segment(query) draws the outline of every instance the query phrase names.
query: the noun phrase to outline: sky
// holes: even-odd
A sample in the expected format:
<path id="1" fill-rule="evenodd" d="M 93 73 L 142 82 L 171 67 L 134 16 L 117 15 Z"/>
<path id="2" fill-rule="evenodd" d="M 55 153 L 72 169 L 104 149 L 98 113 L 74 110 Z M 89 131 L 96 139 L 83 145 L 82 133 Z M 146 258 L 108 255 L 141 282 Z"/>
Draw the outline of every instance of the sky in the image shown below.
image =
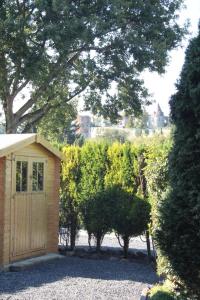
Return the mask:
<path id="1" fill-rule="evenodd" d="M 181 11 L 180 16 L 180 23 L 182 24 L 185 20 L 189 19 L 190 23 L 189 31 L 189 35 L 186 37 L 182 43 L 182 47 L 180 47 L 175 50 L 171 51 L 170 56 L 170 60 L 168 65 L 166 68 L 166 72 L 162 76 L 155 73 L 145 72 L 143 77 L 145 84 L 149 91 L 152 95 L 155 102 L 153 105 L 148 108 L 148 110 L 151 114 L 155 109 L 155 106 L 159 103 L 161 108 L 165 114 L 165 115 L 169 115 L 170 109 L 168 103 L 171 95 L 175 93 L 176 90 L 175 85 L 179 77 L 184 61 L 185 55 L 185 51 L 191 38 L 197 35 L 198 29 L 198 24 L 200 17 L 200 0 L 185 0 L 185 4 L 187 7 Z"/>

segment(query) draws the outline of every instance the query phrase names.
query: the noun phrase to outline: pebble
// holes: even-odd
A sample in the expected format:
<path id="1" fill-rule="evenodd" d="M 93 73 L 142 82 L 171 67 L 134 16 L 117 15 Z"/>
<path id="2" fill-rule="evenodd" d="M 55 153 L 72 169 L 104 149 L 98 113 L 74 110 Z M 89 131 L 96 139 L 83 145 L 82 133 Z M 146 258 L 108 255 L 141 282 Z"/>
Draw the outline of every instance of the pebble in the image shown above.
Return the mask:
<path id="1" fill-rule="evenodd" d="M 66 257 L 63 259 L 44 263 L 36 266 L 29 270 L 25 270 L 17 273 L 5 272 L 0 273 L 0 300 L 59 300 L 101 300 L 139 300 L 143 289 L 156 282 L 157 277 L 151 266 L 147 264 L 142 264 L 119 261 L 83 259 L 76 257 Z"/>

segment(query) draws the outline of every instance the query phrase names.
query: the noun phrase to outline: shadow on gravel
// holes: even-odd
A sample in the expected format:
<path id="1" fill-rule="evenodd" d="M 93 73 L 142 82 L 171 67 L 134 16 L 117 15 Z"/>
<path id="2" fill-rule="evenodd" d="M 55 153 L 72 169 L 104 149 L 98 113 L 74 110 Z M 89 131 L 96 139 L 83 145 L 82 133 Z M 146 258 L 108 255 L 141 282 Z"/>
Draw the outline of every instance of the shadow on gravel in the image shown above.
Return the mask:
<path id="1" fill-rule="evenodd" d="M 118 246 L 119 247 L 115 246 L 114 247 L 112 246 L 101 246 L 101 250 L 106 250 L 116 252 L 116 251 L 122 253 L 123 253 L 122 247 Z M 147 254 L 147 250 L 145 249 L 138 248 L 134 247 L 135 248 L 129 248 L 129 253 L 142 252 L 146 254 Z M 86 245 L 76 245 L 76 249 L 84 249 L 89 250 L 90 248 L 94 250 L 96 249 L 95 245 L 90 247 Z M 152 249 L 152 253 L 153 255 L 153 251 Z"/>
<path id="2" fill-rule="evenodd" d="M 91 260 L 74 257 L 67 257 L 65 258 L 38 265 L 28 270 L 17 272 L 4 272 L 0 273 L 0 296 L 3 292 L 5 298 L 5 294 L 13 294 L 31 287 L 35 287 L 36 288 L 43 285 L 48 284 L 65 279 L 65 285 L 67 285 L 67 278 L 85 278 L 102 280 L 113 281 L 132 281 L 150 284 L 152 284 L 156 282 L 158 278 L 150 265 L 126 262 L 122 262 L 99 260 Z"/>

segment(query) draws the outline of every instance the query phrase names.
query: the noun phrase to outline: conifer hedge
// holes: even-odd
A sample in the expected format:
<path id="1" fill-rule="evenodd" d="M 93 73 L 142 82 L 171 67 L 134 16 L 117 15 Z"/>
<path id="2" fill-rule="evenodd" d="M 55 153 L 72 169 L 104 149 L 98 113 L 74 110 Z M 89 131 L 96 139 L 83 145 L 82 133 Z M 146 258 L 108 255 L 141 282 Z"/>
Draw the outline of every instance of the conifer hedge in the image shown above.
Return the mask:
<path id="1" fill-rule="evenodd" d="M 69 229 L 72 243 L 70 248 L 73 249 L 75 244 L 74 240 L 76 231 L 81 221 L 83 226 L 87 230 L 89 237 L 93 236 L 96 241 L 97 252 L 100 250 L 101 243 L 105 234 L 113 230 L 118 234 L 123 242 L 124 254 L 126 257 L 130 238 L 144 233 L 147 230 L 150 219 L 150 207 L 148 194 L 152 190 L 147 191 L 147 179 L 145 176 L 145 172 L 147 156 L 150 145 L 146 144 L 137 144 L 126 143 L 122 144 L 118 142 L 111 144 L 100 142 L 87 142 L 82 147 L 74 146 L 68 146 L 63 149 L 67 161 L 63 162 L 62 175 L 61 201 L 63 209 L 61 215 L 65 222 L 70 221 L 71 227 Z M 151 175 L 149 172 L 147 176 L 155 176 L 156 168 Z M 164 144 L 157 140 L 159 145 Z M 150 160 L 150 153 L 148 159 Z M 166 156 L 162 158 L 165 160 Z"/>
<path id="2" fill-rule="evenodd" d="M 63 148 L 63 152 L 65 156 L 65 160 L 62 164 L 61 181 L 61 191 L 60 195 L 61 199 L 60 222 L 60 226 L 68 229 L 69 241 L 71 250 L 73 250 L 75 246 L 75 241 L 78 230 L 80 226 L 79 203 L 79 193 L 80 171 L 81 166 L 80 161 L 80 156 L 81 152 L 80 147 L 72 145 L 73 146 L 67 146 Z"/>
<path id="3" fill-rule="evenodd" d="M 187 294 L 187 299 L 200 299 L 200 31 L 198 36 L 191 41 L 186 53 L 185 62 L 181 74 L 180 80 L 177 85 L 177 93 L 172 97 L 171 101 L 172 119 L 175 125 L 174 140 L 173 149 L 170 156 L 169 166 L 170 184 L 170 190 L 160 209 L 159 223 L 160 227 L 156 235 L 157 241 L 162 253 L 168 259 L 168 274 L 172 275 L 177 284 L 181 287 L 181 291 L 186 290 Z"/>
<path id="4" fill-rule="evenodd" d="M 99 251 L 104 236 L 111 228 L 109 215 L 111 214 L 109 202 L 106 196 L 105 191 L 105 184 L 104 179 L 106 174 L 107 164 L 107 147 L 106 143 L 87 142 L 81 149 L 81 168 L 80 172 L 81 176 L 79 188 L 79 204 L 80 212 L 83 224 L 89 235 L 89 236 L 94 235 L 96 242 L 96 250 Z"/>

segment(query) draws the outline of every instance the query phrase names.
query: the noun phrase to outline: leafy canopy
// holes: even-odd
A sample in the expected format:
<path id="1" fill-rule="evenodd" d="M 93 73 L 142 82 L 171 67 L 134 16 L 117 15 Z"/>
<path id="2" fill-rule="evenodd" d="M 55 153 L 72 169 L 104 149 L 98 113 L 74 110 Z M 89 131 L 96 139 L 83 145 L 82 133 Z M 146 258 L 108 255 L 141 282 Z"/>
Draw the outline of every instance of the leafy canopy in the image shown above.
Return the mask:
<path id="1" fill-rule="evenodd" d="M 138 76 L 145 68 L 154 71 L 163 72 L 168 59 L 168 51 L 176 47 L 185 32 L 185 28 L 181 28 L 177 22 L 177 12 L 181 7 L 183 0 L 157 0 L 143 1 L 119 0 L 99 1 L 93 0 L 89 1 L 83 0 L 79 1 L 53 0 L 49 1 L 39 0 L 2 0 L 0 4 L 0 100 L 3 106 L 6 119 L 6 132 L 15 132 L 19 126 L 24 126 L 28 123 L 34 124 L 44 116 L 48 111 L 68 102 L 79 94 L 83 92 L 86 109 L 91 109 L 95 113 L 100 113 L 113 119 L 117 116 L 118 111 L 124 109 L 127 113 L 140 112 L 142 103 L 147 100 L 147 92 Z M 118 90 L 115 95 L 111 95 L 109 91 L 114 81 Z M 23 105 L 15 112 L 13 107 L 18 101 Z M 19 101 L 24 93 L 23 103 Z M 104 96 L 104 103 L 100 100 Z"/>
<path id="2" fill-rule="evenodd" d="M 42 118 L 36 126 L 37 130 L 37 132 L 52 142 L 56 142 L 61 143 L 68 142 L 66 143 L 71 144 L 77 139 L 75 138 L 79 136 L 76 133 L 77 126 L 74 124 L 74 120 L 76 117 L 77 112 L 74 105 L 73 104 L 69 104 L 67 105 L 61 105 L 61 106 L 54 109 L 52 109 Z M 30 126 L 27 123 L 26 128 L 28 128 Z"/>

